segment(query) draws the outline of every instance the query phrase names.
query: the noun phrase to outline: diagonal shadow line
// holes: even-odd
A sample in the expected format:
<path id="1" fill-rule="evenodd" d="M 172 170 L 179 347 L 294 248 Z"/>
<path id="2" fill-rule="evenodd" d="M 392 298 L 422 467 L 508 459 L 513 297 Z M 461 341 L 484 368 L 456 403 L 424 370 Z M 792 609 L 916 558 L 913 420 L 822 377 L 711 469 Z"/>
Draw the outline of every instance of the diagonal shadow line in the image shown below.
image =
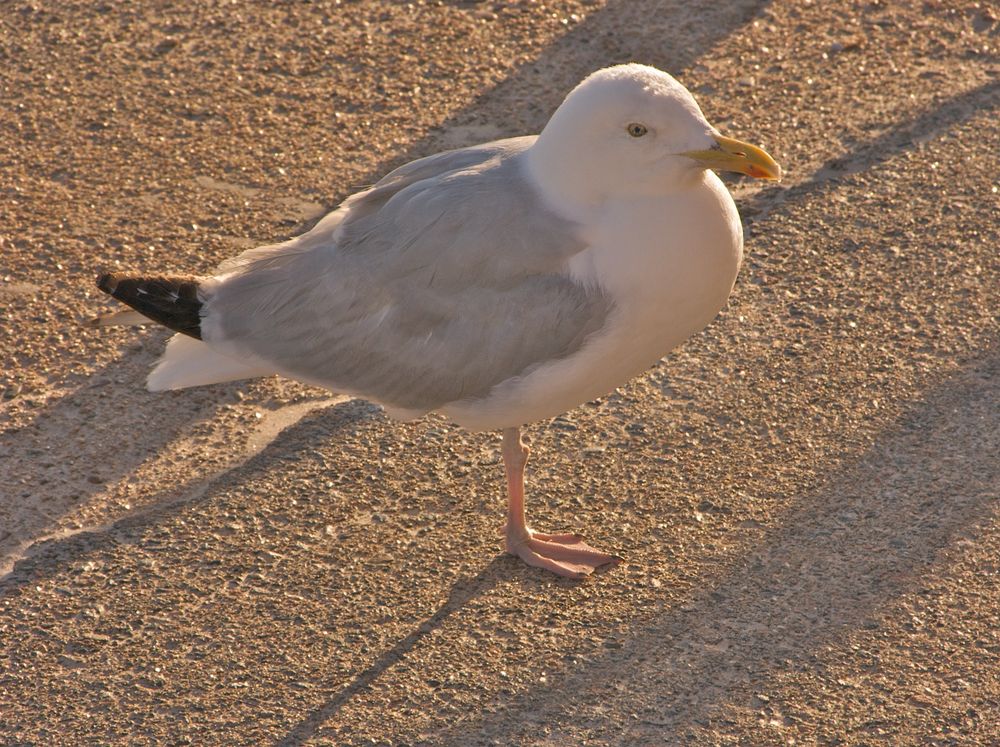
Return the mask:
<path id="1" fill-rule="evenodd" d="M 642 62 L 679 75 L 693 66 L 701 55 L 718 42 L 749 22 L 769 4 L 771 0 L 743 0 L 704 6 L 693 12 L 682 2 L 675 0 L 611 0 L 603 9 L 591 13 L 567 33 L 555 39 L 533 60 L 513 71 L 495 86 L 479 94 L 469 105 L 442 124 L 439 130 L 480 121 L 484 110 L 506 111 L 507 115 L 498 125 L 500 137 L 538 132 L 569 91 L 587 75 L 602 67 L 629 62 Z M 440 137 L 431 133 L 423 142 L 433 145 Z"/>
<path id="2" fill-rule="evenodd" d="M 881 627 L 877 617 L 893 598 L 919 585 L 921 576 L 934 565 L 938 552 L 991 520 L 996 514 L 1000 472 L 995 458 L 1000 434 L 981 413 L 995 401 L 1000 374 L 1000 340 L 884 429 L 868 451 L 829 477 L 822 486 L 788 510 L 742 563 L 737 560 L 719 579 L 705 579 L 683 607 L 661 605 L 615 654 L 605 653 L 557 680 L 550 675 L 543 699 L 531 688 L 488 716 L 462 722 L 422 744 L 462 747 L 489 742 L 500 729 L 507 743 L 518 744 L 539 726 L 586 720 L 591 704 L 600 703 L 600 713 L 616 708 L 609 698 L 630 699 L 626 711 L 637 712 L 635 733 L 593 734 L 597 740 L 610 736 L 613 744 L 645 744 L 653 732 L 664 744 L 691 740 L 691 727 L 709 722 L 715 710 L 740 691 L 738 675 L 751 674 L 746 690 L 765 689 L 761 681 L 851 630 Z M 963 454 L 963 459 L 982 465 L 987 474 L 982 481 L 959 469 L 946 480 L 926 458 L 913 461 L 902 479 L 898 460 L 910 454 L 924 455 L 931 440 L 947 440 L 956 428 L 977 427 L 974 453 Z M 642 698 L 655 691 L 663 704 L 651 710 Z M 507 732 L 512 713 L 523 726 L 523 732 Z M 932 498 L 931 491 L 952 499 L 946 510 Z M 650 651 L 659 657 L 650 664 Z"/>
<path id="3" fill-rule="evenodd" d="M 744 563 L 695 598 L 691 612 L 670 610 L 632 645 L 637 652 L 668 637 L 681 646 L 699 639 L 692 621 L 708 622 L 737 645 L 702 650 L 692 665 L 669 685 L 682 693 L 700 692 L 695 710 L 679 718 L 669 713 L 658 726 L 680 735 L 695 723 L 705 721 L 728 694 L 731 683 L 714 681 L 713 676 L 730 668 L 734 657 L 765 676 L 784 667 L 780 659 L 799 658 L 857 627 L 878 629 L 880 612 L 906 590 L 919 586 L 921 576 L 936 563 L 938 552 L 990 520 L 997 513 L 996 491 L 1000 486 L 1000 465 L 994 460 L 1000 435 L 982 415 L 995 400 L 1000 374 L 1000 341 L 995 340 L 951 378 L 935 387 L 881 434 L 863 455 L 787 512 L 761 549 L 754 549 Z M 963 460 L 981 467 L 942 475 L 925 455 L 929 443 L 942 447 L 955 430 L 976 428 L 971 451 L 962 454 Z M 948 496 L 949 506 L 940 507 L 934 497 Z M 920 459 L 906 461 L 907 454 L 920 454 Z"/>
<path id="4" fill-rule="evenodd" d="M 103 527 L 82 531 L 63 537 L 42 542 L 26 557 L 18 561 L 10 572 L 0 578 L 0 596 L 54 573 L 69 564 L 111 545 L 128 545 L 142 541 L 142 530 L 166 516 L 210 498 L 214 492 L 251 481 L 254 475 L 298 459 L 303 436 L 318 430 L 314 438 L 333 438 L 340 432 L 372 418 L 381 416 L 381 409 L 362 400 L 351 400 L 315 410 L 290 427 L 285 429 L 261 451 L 244 460 L 232 465 L 207 479 L 194 479 L 182 486 L 173 485 L 150 498 L 150 507 L 123 517 Z"/>
<path id="5" fill-rule="evenodd" d="M 324 704 L 310 713 L 286 735 L 275 742 L 276 747 L 291 747 L 302 744 L 317 734 L 324 723 L 335 716 L 352 697 L 367 688 L 385 672 L 399 662 L 427 636 L 440 628 L 450 615 L 464 607 L 475 598 L 489 592 L 501 578 L 502 568 L 506 563 L 503 556 L 497 556 L 473 578 L 454 583 L 447 600 L 438 610 L 415 629 L 378 657 L 368 668 L 356 675 L 354 679 Z"/>
<path id="6" fill-rule="evenodd" d="M 976 114 L 1000 107 L 1000 81 L 993 80 L 968 90 L 926 110 L 823 164 L 808 179 L 788 187 L 777 185 L 766 187 L 748 199 L 740 201 L 740 211 L 745 223 L 751 224 L 766 219 L 771 212 L 788 201 L 801 199 L 834 185 L 842 178 L 873 168 L 900 153 L 917 148 L 921 142 L 938 136 L 954 125 Z"/>
<path id="7" fill-rule="evenodd" d="M 538 133 L 568 92 L 587 75 L 602 67 L 636 61 L 679 74 L 695 64 L 700 56 L 721 40 L 753 19 L 772 0 L 732 0 L 726 3 L 706 4 L 693 13 L 683 0 L 610 0 L 605 7 L 589 14 L 569 31 L 546 46 L 535 60 L 530 60 L 508 74 L 503 80 L 479 93 L 468 104 L 403 151 L 384 160 L 356 185 L 342 185 L 326 208 L 332 210 L 360 187 L 369 186 L 397 166 L 444 149 L 479 144 L 483 139 L 478 133 L 471 139 L 452 140 L 451 133 L 474 124 L 483 124 L 483 111 L 504 112 L 504 119 L 488 123 L 496 128 L 490 139 Z M 321 219 L 317 216 L 297 226 L 293 236 L 308 230 Z"/>
<path id="8" fill-rule="evenodd" d="M 628 62 L 642 62 L 679 75 L 693 66 L 702 55 L 718 42 L 749 22 L 769 4 L 771 0 L 747 0 L 703 6 L 692 13 L 685 3 L 674 0 L 612 0 L 602 9 L 589 15 L 576 27 L 547 46 L 536 61 L 529 62 L 513 72 L 493 88 L 480 94 L 467 108 L 448 120 L 442 127 L 465 124 L 478 118 L 478 112 L 488 107 L 509 111 L 508 118 L 500 125 L 503 135 L 518 135 L 539 131 L 572 87 L 598 68 Z"/>
<path id="9" fill-rule="evenodd" d="M 5 556 L 42 535 L 55 523 L 51 516 L 65 514 L 127 476 L 195 422 L 209 417 L 219 406 L 235 400 L 235 387 L 218 386 L 195 397 L 188 397 L 184 407 L 172 407 L 169 417 L 163 417 L 164 399 L 144 396 L 140 392 L 126 407 L 116 406 L 114 392 L 120 380 L 140 381 L 151 360 L 150 343 L 151 337 L 141 342 L 123 346 L 134 354 L 117 358 L 91 373 L 87 380 L 71 392 L 50 403 L 25 426 L 0 432 L 0 470 L 4 475 L 4 490 L 0 499 L 9 512 L 10 525 L 0 528 L 0 552 Z M 137 423 L 155 423 L 157 427 L 144 429 L 142 446 L 129 443 L 109 454 L 103 445 L 112 439 L 94 438 L 94 429 L 102 429 L 110 433 L 130 433 Z M 87 479 L 80 478 L 79 473 L 89 474 Z"/>

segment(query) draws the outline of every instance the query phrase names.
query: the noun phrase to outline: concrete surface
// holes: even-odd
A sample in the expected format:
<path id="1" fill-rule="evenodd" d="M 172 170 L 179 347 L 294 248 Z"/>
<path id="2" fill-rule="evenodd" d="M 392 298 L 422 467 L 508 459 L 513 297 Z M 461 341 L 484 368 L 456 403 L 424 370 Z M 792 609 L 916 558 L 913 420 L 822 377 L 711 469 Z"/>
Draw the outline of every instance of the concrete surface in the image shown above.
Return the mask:
<path id="1" fill-rule="evenodd" d="M 1000 155 L 1000 13 L 978 2 L 569 2 L 80 3 L 14 0 L 0 5 L 0 574 L 0 744 L 644 745 L 649 744 L 991 745 L 1000 743 L 998 452 L 1000 448 Z M 167 335 L 156 329 L 91 330 L 81 323 L 108 306 L 92 283 L 100 268 L 203 272 L 244 247 L 293 236 L 346 195 L 398 163 L 447 147 L 537 130 L 568 89 L 593 69 L 633 59 L 675 72 L 723 132 L 764 145 L 788 172 L 780 186 L 730 181 L 748 229 L 748 258 L 729 307 L 711 327 L 626 388 L 532 429 L 529 510 L 540 529 L 574 528 L 627 561 L 583 583 L 563 581 L 499 555 L 502 490 L 497 434 L 466 435 L 439 418 L 393 425 L 374 407 L 277 379 L 153 395 L 142 384 Z"/>

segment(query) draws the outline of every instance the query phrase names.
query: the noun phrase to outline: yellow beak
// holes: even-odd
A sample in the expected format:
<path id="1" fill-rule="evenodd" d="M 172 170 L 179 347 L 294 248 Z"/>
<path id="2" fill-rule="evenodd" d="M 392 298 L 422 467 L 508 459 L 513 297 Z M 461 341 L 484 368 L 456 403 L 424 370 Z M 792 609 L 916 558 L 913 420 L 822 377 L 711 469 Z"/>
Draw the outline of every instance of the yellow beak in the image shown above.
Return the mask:
<path id="1" fill-rule="evenodd" d="M 690 151 L 680 154 L 697 161 L 712 169 L 741 173 L 752 177 L 773 180 L 781 180 L 781 169 L 778 163 L 762 149 L 738 140 L 718 135 L 713 137 L 719 145 L 708 150 Z"/>

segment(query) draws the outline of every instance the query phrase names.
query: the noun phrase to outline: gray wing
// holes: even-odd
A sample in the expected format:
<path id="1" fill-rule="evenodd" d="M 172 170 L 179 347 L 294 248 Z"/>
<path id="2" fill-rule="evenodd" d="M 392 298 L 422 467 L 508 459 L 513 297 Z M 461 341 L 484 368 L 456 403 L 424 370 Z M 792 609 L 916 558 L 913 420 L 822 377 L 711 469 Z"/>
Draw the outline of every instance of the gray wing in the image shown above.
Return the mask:
<path id="1" fill-rule="evenodd" d="M 281 246 L 259 252 L 221 281 L 205 304 L 210 338 L 270 362 L 283 373 L 408 410 L 428 411 L 457 400 L 485 397 L 496 384 L 578 351 L 589 335 L 602 327 L 612 305 L 600 289 L 584 287 L 566 274 L 567 261 L 585 247 L 571 224 L 544 208 L 532 185 L 523 177 L 521 156 L 534 138 L 519 138 L 432 156 L 397 169 L 367 191 L 346 201 L 341 218 Z"/>

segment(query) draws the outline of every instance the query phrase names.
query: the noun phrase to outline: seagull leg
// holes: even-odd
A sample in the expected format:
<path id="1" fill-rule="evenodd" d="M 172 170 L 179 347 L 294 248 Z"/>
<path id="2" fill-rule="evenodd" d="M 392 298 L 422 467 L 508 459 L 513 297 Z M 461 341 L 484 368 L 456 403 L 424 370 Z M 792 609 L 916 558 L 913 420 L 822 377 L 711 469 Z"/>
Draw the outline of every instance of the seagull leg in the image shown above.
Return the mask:
<path id="1" fill-rule="evenodd" d="M 581 578 L 593 572 L 597 567 L 620 560 L 615 556 L 604 553 L 590 546 L 578 535 L 570 533 L 560 534 L 547 534 L 530 530 L 526 523 L 524 505 L 524 470 L 530 450 L 521 441 L 519 427 L 503 430 L 502 453 L 506 472 L 508 492 L 508 510 L 505 531 L 505 549 L 507 553 L 517 556 L 530 565 L 546 569 L 559 575 L 574 578 Z"/>

